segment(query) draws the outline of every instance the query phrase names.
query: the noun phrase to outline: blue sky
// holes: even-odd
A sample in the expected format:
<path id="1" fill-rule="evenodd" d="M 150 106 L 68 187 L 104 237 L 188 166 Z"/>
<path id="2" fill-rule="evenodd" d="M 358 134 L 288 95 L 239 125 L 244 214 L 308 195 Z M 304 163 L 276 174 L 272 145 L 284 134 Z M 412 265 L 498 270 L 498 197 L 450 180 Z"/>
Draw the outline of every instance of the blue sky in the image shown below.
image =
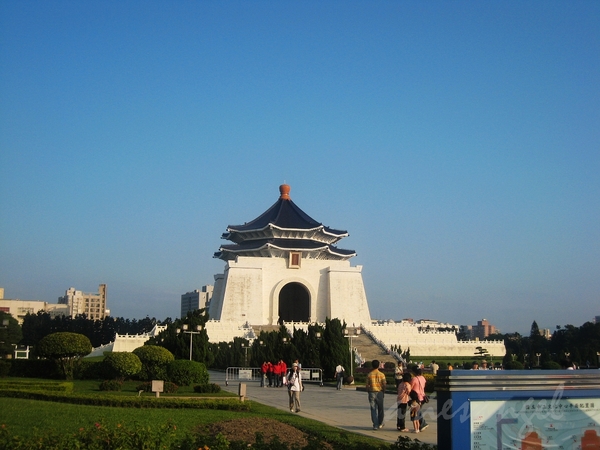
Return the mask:
<path id="1" fill-rule="evenodd" d="M 358 251 L 351 264 L 361 265 L 372 318 L 425 318 L 470 325 L 485 317 L 505 332 L 528 332 L 533 319 L 543 328 L 584 323 L 600 313 L 600 3 L 595 1 L 415 2 L 144 1 L 68 2 L 0 2 L 0 283 L 7 297 L 55 302 L 71 286 L 90 293 L 106 282 L 112 315 L 133 318 L 178 316 L 181 294 L 211 283 L 225 263 L 212 257 L 228 224 L 240 224 L 255 218 L 277 200 L 279 184 L 290 183 L 292 199 L 314 219 L 350 233 L 338 246 Z"/>

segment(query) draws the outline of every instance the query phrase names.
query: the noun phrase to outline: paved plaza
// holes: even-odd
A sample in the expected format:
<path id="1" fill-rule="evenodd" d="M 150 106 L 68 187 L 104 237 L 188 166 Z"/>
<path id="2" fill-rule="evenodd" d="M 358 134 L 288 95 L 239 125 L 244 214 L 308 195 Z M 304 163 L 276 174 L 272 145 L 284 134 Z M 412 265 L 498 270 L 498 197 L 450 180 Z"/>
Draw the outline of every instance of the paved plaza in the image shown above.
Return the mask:
<path id="1" fill-rule="evenodd" d="M 366 392 L 357 390 L 353 387 L 344 387 L 341 391 L 337 391 L 334 384 L 322 386 L 314 383 L 305 383 L 305 390 L 301 395 L 302 410 L 299 414 L 308 418 L 355 433 L 361 434 L 391 442 L 395 442 L 400 433 L 396 430 L 397 404 L 395 395 L 391 393 L 385 395 L 385 420 L 383 429 L 373 430 L 370 415 L 370 411 Z M 251 400 L 280 409 L 284 414 L 290 414 L 288 403 L 287 388 L 261 388 L 259 382 L 249 380 L 246 384 L 246 397 Z M 426 443 L 437 445 L 436 399 L 433 399 L 423 407 L 426 420 L 429 425 L 427 429 L 418 434 L 410 433 L 401 434 Z M 226 386 L 224 372 L 210 371 L 210 381 L 219 385 L 222 389 L 238 394 L 239 381 L 231 382 Z M 409 419 L 407 423 L 409 429 L 413 429 Z"/>

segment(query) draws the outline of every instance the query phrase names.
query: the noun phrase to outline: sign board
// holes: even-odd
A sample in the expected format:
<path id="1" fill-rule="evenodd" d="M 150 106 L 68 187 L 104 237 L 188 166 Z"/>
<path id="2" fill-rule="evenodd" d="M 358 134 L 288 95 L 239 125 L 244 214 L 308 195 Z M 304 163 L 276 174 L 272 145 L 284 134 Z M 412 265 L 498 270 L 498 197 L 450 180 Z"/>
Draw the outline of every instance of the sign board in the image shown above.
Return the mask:
<path id="1" fill-rule="evenodd" d="M 252 380 L 252 369 L 241 369 L 240 368 L 238 378 L 239 376 L 239 380 Z"/>
<path id="2" fill-rule="evenodd" d="M 546 399 L 528 398 L 529 399 L 471 401 L 471 450 L 514 449 L 575 449 L 600 448 L 600 398 L 550 398 Z"/>

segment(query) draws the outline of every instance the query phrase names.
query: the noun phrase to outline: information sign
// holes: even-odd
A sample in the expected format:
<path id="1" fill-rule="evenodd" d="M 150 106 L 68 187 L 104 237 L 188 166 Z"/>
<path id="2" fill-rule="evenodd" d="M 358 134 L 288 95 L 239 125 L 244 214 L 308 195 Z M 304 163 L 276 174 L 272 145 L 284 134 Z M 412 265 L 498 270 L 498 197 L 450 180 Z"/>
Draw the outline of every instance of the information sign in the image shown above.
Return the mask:
<path id="1" fill-rule="evenodd" d="M 558 398 L 530 398 L 530 399 L 470 401 L 471 417 L 471 450 L 540 450 L 544 449 L 575 450 L 600 449 L 600 398 Z"/>

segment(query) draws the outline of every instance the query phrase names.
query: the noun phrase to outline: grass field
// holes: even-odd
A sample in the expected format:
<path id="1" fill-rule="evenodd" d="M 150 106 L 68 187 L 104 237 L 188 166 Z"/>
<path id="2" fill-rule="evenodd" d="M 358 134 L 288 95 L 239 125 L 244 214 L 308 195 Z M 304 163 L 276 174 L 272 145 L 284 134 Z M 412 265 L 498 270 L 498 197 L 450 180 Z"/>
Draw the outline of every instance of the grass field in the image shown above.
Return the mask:
<path id="1" fill-rule="evenodd" d="M 88 429 L 96 424 L 109 428 L 121 427 L 128 428 L 156 428 L 169 422 L 176 426 L 176 433 L 184 434 L 204 428 L 212 423 L 245 418 L 266 418 L 285 423 L 326 441 L 338 443 L 342 449 L 347 442 L 347 448 L 359 448 L 362 442 L 366 448 L 378 448 L 383 442 L 364 436 L 355 434 L 296 415 L 287 414 L 283 411 L 254 402 L 245 402 L 251 405 L 248 411 L 229 411 L 209 409 L 149 409 L 93 406 L 5 397 L 0 397 L 0 427 L 9 432 L 11 436 L 28 437 L 34 435 L 38 436 L 58 430 L 67 434 L 74 434 L 83 428 Z M 95 395 L 101 396 L 106 394 L 99 390 L 97 382 L 83 381 L 75 381 L 73 392 L 77 394 Z M 125 383 L 124 390 L 118 395 L 129 396 L 137 396 L 136 382 Z M 201 397 L 190 389 L 181 391 L 177 395 Z M 233 394 L 223 393 L 224 398 Z M 149 396 L 155 394 L 142 394 Z"/>

